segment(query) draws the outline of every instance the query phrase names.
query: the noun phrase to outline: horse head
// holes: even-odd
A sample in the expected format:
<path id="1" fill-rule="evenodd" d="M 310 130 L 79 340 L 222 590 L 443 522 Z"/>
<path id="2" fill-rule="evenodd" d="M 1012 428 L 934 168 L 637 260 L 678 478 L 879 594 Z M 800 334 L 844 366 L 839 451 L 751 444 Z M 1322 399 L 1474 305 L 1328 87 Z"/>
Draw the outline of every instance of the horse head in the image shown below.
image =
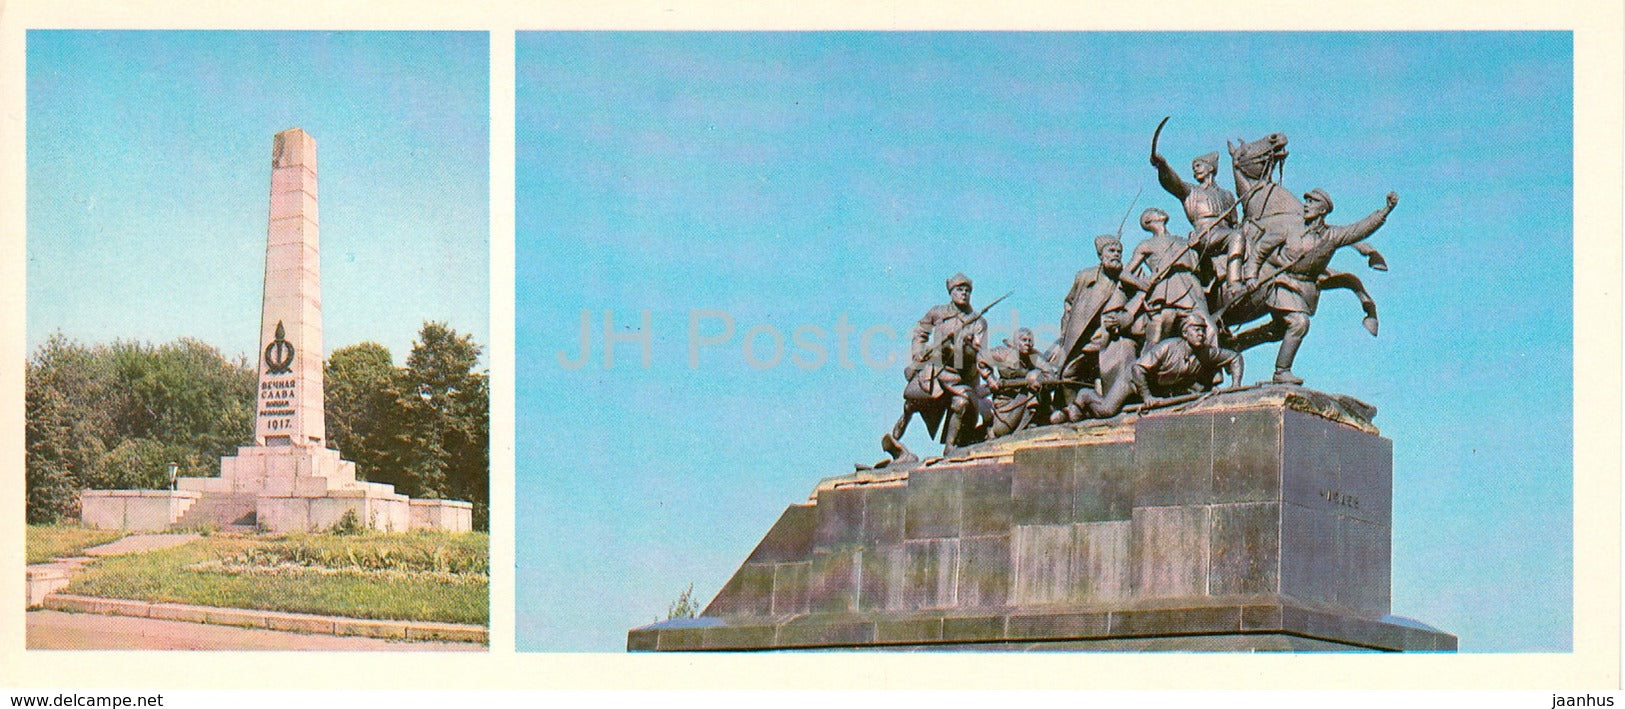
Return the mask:
<path id="1" fill-rule="evenodd" d="M 1260 139 L 1249 142 L 1244 141 L 1229 147 L 1233 163 L 1248 179 L 1260 179 L 1266 177 L 1270 168 L 1283 162 L 1288 156 L 1286 135 L 1279 133 L 1272 133 Z"/>

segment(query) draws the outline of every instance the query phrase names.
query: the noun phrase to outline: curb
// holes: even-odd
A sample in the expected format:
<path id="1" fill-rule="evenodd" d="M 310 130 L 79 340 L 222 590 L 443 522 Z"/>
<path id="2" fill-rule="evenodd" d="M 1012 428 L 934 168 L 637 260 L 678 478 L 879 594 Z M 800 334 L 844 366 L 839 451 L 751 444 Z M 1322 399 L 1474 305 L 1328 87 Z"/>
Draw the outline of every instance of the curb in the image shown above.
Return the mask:
<path id="1" fill-rule="evenodd" d="M 363 619 L 345 617 L 140 601 L 54 593 L 45 597 L 43 607 L 50 610 L 79 613 L 90 613 L 294 632 L 411 641 L 444 641 L 489 644 L 488 628 L 474 625 L 412 621 Z"/>

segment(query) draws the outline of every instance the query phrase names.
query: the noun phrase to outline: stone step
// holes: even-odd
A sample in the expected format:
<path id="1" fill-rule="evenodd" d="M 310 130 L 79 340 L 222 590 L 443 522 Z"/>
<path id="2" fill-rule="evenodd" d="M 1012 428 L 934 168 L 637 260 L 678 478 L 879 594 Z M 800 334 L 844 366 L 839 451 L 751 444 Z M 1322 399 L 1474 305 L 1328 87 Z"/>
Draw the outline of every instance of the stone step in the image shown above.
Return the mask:
<path id="1" fill-rule="evenodd" d="M 70 580 L 71 570 L 59 564 L 38 564 L 27 567 L 25 572 L 26 580 L 26 603 L 28 608 L 40 607 L 47 596 L 67 586 Z"/>
<path id="2" fill-rule="evenodd" d="M 202 497 L 187 510 L 172 526 L 181 529 L 187 528 L 206 527 L 223 528 L 236 526 L 254 528 L 256 524 L 257 495 L 253 493 L 204 493 Z"/>

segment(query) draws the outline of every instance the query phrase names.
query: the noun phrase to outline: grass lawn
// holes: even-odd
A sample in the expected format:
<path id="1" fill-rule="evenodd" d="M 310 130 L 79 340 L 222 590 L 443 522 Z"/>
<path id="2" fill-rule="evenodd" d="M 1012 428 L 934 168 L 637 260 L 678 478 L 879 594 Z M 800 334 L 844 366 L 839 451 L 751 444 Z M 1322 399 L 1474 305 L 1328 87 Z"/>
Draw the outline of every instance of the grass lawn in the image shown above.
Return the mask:
<path id="1" fill-rule="evenodd" d="M 347 535 L 207 536 L 172 549 L 100 559 L 75 576 L 65 592 L 103 597 L 382 619 L 413 620 L 487 625 L 489 620 L 489 577 L 488 534 L 481 533 L 408 532 Z"/>
<path id="2" fill-rule="evenodd" d="M 85 549 L 107 543 L 126 535 L 123 531 L 92 529 L 75 525 L 28 525 L 25 536 L 27 564 L 43 563 L 57 558 L 77 555 Z"/>

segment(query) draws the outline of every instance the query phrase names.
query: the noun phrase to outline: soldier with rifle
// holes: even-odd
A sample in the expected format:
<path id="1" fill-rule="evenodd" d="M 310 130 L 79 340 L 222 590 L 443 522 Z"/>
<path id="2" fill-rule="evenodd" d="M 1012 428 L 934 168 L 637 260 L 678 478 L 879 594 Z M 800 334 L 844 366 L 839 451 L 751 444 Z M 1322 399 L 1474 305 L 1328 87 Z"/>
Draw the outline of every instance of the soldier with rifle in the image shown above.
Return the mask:
<path id="1" fill-rule="evenodd" d="M 946 282 L 951 302 L 932 307 L 918 322 L 912 332 L 911 360 L 903 372 L 908 381 L 904 393 L 904 411 L 881 446 L 889 450 L 901 440 L 913 415 L 918 412 L 936 439 L 941 425 L 941 440 L 949 450 L 969 443 L 976 426 L 975 392 L 978 378 L 976 359 L 985 345 L 988 326 L 983 315 L 1008 294 L 979 311 L 971 308 L 972 281 L 962 274 L 956 274 Z"/>
<path id="2" fill-rule="evenodd" d="M 1153 282 L 1147 282 L 1144 304 L 1150 323 L 1145 332 L 1145 349 L 1171 335 L 1182 315 L 1196 313 L 1206 317 L 1208 313 L 1206 294 L 1196 275 L 1199 265 L 1191 244 L 1170 234 L 1165 227 L 1169 216 L 1163 210 L 1153 207 L 1145 210 L 1140 217 L 1141 227 L 1152 235 L 1137 245 L 1125 270 L 1133 274 L 1143 265 L 1154 274 Z"/>
<path id="3" fill-rule="evenodd" d="M 996 438 L 1022 430 L 1036 421 L 1047 421 L 1049 414 L 1043 395 L 1044 389 L 1058 383 L 1054 370 L 1035 348 L 1033 332 L 1027 328 L 1021 328 L 1002 345 L 984 354 L 979 362 L 980 371 L 990 395 L 988 438 Z"/>
<path id="4" fill-rule="evenodd" d="M 1102 394 L 1088 389 L 1081 391 L 1064 413 L 1064 420 L 1074 421 L 1112 417 L 1120 413 L 1132 398 L 1138 398 L 1148 407 L 1157 405 L 1159 399 L 1215 389 L 1227 374 L 1232 387 L 1238 386 L 1243 375 L 1243 359 L 1238 353 L 1218 346 L 1215 332 L 1204 314 L 1192 312 L 1183 314 L 1179 335 L 1157 342 L 1131 363 L 1126 361 Z"/>

